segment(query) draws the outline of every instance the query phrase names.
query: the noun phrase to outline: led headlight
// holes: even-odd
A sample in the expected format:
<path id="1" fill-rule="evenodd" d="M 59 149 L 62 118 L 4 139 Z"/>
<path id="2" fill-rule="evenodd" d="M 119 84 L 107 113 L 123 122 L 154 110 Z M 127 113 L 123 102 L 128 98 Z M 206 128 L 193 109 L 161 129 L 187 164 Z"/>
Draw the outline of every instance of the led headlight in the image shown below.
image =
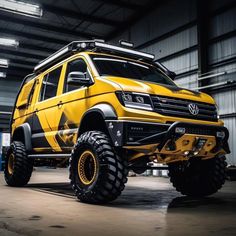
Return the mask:
<path id="1" fill-rule="evenodd" d="M 217 116 L 217 119 L 220 119 L 219 110 L 218 106 L 219 105 L 215 104 Z"/>
<path id="2" fill-rule="evenodd" d="M 152 104 L 150 96 L 151 95 L 139 93 L 125 92 L 116 92 L 117 96 L 122 105 L 123 105 L 126 107 L 138 109 L 150 110 L 151 112 L 153 109 Z"/>

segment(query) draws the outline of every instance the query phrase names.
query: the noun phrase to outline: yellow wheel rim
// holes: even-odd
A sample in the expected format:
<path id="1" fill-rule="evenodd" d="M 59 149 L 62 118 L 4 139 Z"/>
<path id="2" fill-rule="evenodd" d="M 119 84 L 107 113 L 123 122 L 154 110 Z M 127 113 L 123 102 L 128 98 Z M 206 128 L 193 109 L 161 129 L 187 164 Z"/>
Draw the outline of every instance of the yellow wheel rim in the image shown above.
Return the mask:
<path id="1" fill-rule="evenodd" d="M 13 174 L 14 168 L 14 164 L 15 158 L 13 153 L 11 154 L 10 154 L 8 162 L 8 172 L 11 176 Z"/>
<path id="2" fill-rule="evenodd" d="M 95 155 L 90 151 L 89 150 L 85 150 L 81 155 L 78 162 L 78 175 L 81 182 L 85 185 L 89 185 L 94 182 L 95 179 L 97 174 L 97 163 Z"/>

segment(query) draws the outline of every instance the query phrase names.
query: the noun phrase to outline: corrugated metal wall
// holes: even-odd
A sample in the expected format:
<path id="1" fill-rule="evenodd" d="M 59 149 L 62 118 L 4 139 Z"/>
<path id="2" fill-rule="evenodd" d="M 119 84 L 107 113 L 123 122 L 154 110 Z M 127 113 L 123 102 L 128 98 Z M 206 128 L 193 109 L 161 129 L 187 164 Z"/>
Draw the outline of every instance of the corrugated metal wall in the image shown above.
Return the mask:
<path id="1" fill-rule="evenodd" d="M 2 78 L 1 80 L 0 78 L 0 121 L 1 119 L 0 126 L 0 131 L 3 130 L 8 131 L 9 129 L 9 125 L 10 113 L 12 110 L 13 105 L 15 100 L 16 95 L 19 89 L 20 85 L 21 82 L 12 80 L 7 80 Z"/>
<path id="2" fill-rule="evenodd" d="M 167 1 L 167 3 L 160 6 L 134 25 L 120 36 L 112 41 L 116 43 L 120 38 L 132 41 L 140 49 L 155 54 L 157 59 L 170 69 L 177 73 L 176 83 L 184 87 L 195 88 L 198 86 L 198 59 L 197 20 L 197 4 L 196 0 L 189 1 L 187 0 L 179 1 Z M 223 72 L 227 74 L 212 78 L 210 81 L 211 84 L 224 81 L 236 79 L 236 15 L 236 7 L 233 0 L 227 0 L 223 1 L 217 0 L 210 2 L 210 11 L 209 15 L 210 19 L 209 46 L 209 70 L 214 73 Z M 230 147 L 232 152 L 228 157 L 228 164 L 236 164 L 236 140 L 234 136 L 236 133 L 236 120 L 235 116 L 236 110 L 236 90 L 228 88 L 227 90 L 221 90 L 217 91 L 212 94 L 219 106 L 219 112 L 223 115 L 225 124 L 230 129 Z M 231 4 L 233 7 L 226 7 Z"/>

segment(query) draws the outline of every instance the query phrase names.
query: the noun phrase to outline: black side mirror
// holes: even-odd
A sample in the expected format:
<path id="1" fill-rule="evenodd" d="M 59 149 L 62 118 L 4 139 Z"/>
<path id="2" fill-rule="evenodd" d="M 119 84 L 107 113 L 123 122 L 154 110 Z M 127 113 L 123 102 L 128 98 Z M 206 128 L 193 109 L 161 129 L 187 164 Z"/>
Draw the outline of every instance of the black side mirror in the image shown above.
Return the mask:
<path id="1" fill-rule="evenodd" d="M 67 82 L 68 85 L 79 86 L 89 86 L 93 84 L 92 80 L 91 79 L 86 77 L 86 73 L 75 71 L 74 72 L 70 72 L 68 75 Z"/>

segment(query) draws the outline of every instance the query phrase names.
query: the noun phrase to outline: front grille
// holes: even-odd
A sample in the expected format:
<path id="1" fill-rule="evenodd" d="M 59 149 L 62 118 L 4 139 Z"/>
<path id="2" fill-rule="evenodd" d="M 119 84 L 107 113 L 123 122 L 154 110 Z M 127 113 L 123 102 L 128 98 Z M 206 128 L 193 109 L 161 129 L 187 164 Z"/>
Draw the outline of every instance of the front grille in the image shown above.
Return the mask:
<path id="1" fill-rule="evenodd" d="M 154 107 L 155 112 L 156 112 L 163 115 L 168 116 L 180 117 L 192 119 L 210 121 L 217 121 L 217 112 L 216 107 L 215 105 L 199 102 L 188 100 L 174 98 L 158 96 L 151 96 Z M 192 103 L 198 105 L 199 111 L 197 115 L 192 115 L 189 110 L 188 105 Z"/>

